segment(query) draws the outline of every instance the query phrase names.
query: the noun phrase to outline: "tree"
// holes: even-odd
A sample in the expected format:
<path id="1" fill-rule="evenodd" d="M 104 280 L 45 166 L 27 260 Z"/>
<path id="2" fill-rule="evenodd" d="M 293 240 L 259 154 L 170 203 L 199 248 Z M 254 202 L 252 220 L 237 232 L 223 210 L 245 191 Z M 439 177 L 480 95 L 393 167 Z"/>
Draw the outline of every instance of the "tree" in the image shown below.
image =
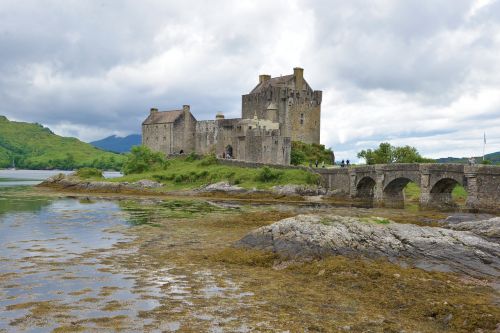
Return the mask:
<path id="1" fill-rule="evenodd" d="M 374 150 L 369 149 L 367 150 L 363 150 L 357 154 L 358 158 L 362 158 L 365 159 L 366 163 L 370 165 L 375 164 L 404 163 L 428 163 L 434 160 L 422 157 L 415 147 L 412 147 L 407 145 L 403 147 L 396 147 L 386 142 L 380 144 L 378 148 Z"/>
<path id="2" fill-rule="evenodd" d="M 290 155 L 292 165 L 298 165 L 302 164 L 306 162 L 313 163 L 317 160 L 319 163 L 324 162 L 327 164 L 332 164 L 332 157 L 333 153 L 331 149 L 327 148 L 323 145 L 319 144 L 308 144 L 298 141 L 292 141 L 291 150 L 291 157 Z"/>
<path id="3" fill-rule="evenodd" d="M 158 170 L 165 169 L 168 164 L 163 154 L 158 152 L 154 152 L 145 146 L 134 146 L 129 154 L 127 154 L 127 158 L 123 166 L 123 174 L 141 173 L 154 170 Z"/>

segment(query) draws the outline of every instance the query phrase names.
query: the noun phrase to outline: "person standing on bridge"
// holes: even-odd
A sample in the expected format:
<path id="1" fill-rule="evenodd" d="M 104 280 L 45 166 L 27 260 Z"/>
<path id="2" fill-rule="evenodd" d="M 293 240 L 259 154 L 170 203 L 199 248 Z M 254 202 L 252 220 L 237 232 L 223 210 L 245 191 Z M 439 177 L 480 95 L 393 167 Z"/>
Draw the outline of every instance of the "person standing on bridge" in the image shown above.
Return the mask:
<path id="1" fill-rule="evenodd" d="M 345 163 L 343 159 L 342 160 L 340 164 L 341 168 L 345 167 Z"/>
<path id="2" fill-rule="evenodd" d="M 346 161 L 346 166 L 349 167 L 350 166 L 350 162 L 348 158 Z"/>

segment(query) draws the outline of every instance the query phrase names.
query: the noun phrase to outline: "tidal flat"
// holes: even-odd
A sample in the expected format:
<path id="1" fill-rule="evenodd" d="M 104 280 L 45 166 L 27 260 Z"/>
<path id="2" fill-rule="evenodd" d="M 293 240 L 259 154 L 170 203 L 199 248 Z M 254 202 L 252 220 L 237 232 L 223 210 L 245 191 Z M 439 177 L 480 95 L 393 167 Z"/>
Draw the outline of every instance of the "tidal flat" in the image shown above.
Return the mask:
<path id="1" fill-rule="evenodd" d="M 422 332 L 495 332 L 500 321 L 499 292 L 490 285 L 496 281 L 443 272 L 432 272 L 396 265 L 383 260 L 356 259 L 338 256 L 304 262 L 284 261 L 274 253 L 234 248 L 233 244 L 252 230 L 294 215 L 321 212 L 360 217 L 378 216 L 398 222 L 433 226 L 446 217 L 444 213 L 428 211 L 344 207 L 325 204 L 278 202 L 264 205 L 243 201 L 189 198 L 120 197 L 79 195 L 71 197 L 55 192 L 13 188 L 0 193 L 0 332 L 34 331 L 39 332 L 93 332 L 112 331 L 137 332 Z"/>

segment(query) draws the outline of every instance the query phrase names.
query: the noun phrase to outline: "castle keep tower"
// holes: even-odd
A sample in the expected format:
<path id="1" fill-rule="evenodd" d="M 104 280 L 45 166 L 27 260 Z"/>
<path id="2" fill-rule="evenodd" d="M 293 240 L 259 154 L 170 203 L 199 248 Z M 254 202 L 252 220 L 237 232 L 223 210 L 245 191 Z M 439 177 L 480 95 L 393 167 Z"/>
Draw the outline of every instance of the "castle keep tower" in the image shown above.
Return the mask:
<path id="1" fill-rule="evenodd" d="M 320 120 L 322 96 L 322 91 L 312 90 L 303 75 L 304 69 L 296 67 L 293 74 L 273 78 L 269 75 L 264 74 L 259 76 L 259 82 L 255 88 L 248 94 L 242 96 L 242 118 L 251 118 L 256 114 L 259 119 L 265 119 L 281 123 L 282 136 L 290 137 L 292 141 L 301 141 L 307 143 L 320 143 Z"/>

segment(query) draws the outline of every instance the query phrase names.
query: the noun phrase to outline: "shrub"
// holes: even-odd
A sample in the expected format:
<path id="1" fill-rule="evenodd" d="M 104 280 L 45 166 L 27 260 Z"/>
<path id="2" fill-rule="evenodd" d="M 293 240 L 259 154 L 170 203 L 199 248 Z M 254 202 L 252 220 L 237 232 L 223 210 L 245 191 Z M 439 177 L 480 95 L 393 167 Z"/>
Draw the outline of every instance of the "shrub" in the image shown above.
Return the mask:
<path id="1" fill-rule="evenodd" d="M 135 173 L 141 173 L 149 171 L 157 170 L 161 170 L 165 169 L 169 165 L 162 153 L 154 152 L 145 146 L 133 146 L 130 153 L 126 155 L 127 159 L 123 166 L 123 173 L 127 175 Z"/>
<path id="2" fill-rule="evenodd" d="M 207 166 L 214 165 L 218 164 L 218 162 L 217 158 L 215 154 L 208 154 L 200 161 L 199 165 L 202 166 Z"/>
<path id="3" fill-rule="evenodd" d="M 284 172 L 279 170 L 268 168 L 270 167 L 264 166 L 266 167 L 261 168 L 257 175 L 256 179 L 257 181 L 266 182 L 270 182 L 279 180 L 283 173 Z"/>
<path id="4" fill-rule="evenodd" d="M 96 169 L 97 168 L 83 167 L 85 168 L 81 168 L 76 171 L 76 175 L 81 178 L 85 179 L 90 178 L 103 178 L 102 170 Z"/>
<path id="5" fill-rule="evenodd" d="M 320 175 L 316 173 L 314 173 L 308 172 L 306 175 L 306 183 L 309 184 L 314 185 L 318 185 L 320 181 Z"/>
<path id="6" fill-rule="evenodd" d="M 200 159 L 200 156 L 194 152 L 191 152 L 185 159 L 185 161 L 190 162 L 192 162 Z"/>

